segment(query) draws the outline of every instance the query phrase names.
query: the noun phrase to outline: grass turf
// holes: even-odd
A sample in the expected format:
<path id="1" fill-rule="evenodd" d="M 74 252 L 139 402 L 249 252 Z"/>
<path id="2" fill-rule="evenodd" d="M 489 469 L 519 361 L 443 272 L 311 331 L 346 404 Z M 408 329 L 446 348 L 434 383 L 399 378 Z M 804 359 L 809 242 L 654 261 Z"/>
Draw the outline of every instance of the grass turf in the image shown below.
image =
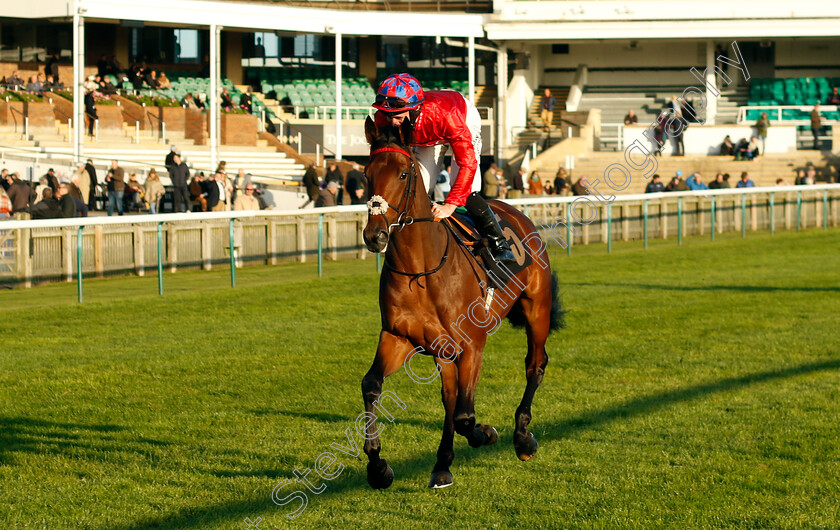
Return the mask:
<path id="1" fill-rule="evenodd" d="M 438 382 L 420 386 L 400 371 L 384 383 L 407 404 L 382 431 L 383 454 L 397 473 L 391 489 L 373 492 L 366 484 L 364 463 L 329 448 L 332 442 L 348 445 L 344 434 L 362 409 L 360 382 L 372 359 L 378 333 L 377 278 L 372 261 L 327 263 L 324 278 L 317 280 L 313 263 L 239 270 L 237 290 L 230 290 L 227 270 L 166 275 L 166 296 L 156 296 L 156 277 L 85 281 L 85 305 L 75 305 L 75 284 L 60 284 L 0 293 L 0 404 L 0 525 L 4 528 L 246 528 L 245 518 L 265 529 L 294 526 L 348 528 L 490 527 L 835 528 L 840 524 L 840 342 L 838 338 L 840 229 L 774 235 L 719 236 L 717 243 L 690 237 L 681 248 L 672 241 L 654 241 L 646 252 L 636 243 L 616 243 L 608 256 L 603 245 L 575 248 L 572 258 L 553 251 L 551 261 L 560 274 L 568 327 L 549 339 L 550 366 L 534 401 L 532 429 L 541 445 L 534 460 L 518 462 L 511 445 L 513 414 L 524 389 L 525 334 L 506 324 L 489 340 L 476 405 L 478 420 L 498 427 L 498 444 L 474 450 L 456 436 L 455 486 L 434 492 L 426 488 L 440 436 L 442 416 Z M 270 498 L 274 485 L 313 465 L 319 455 L 331 449 L 345 469 L 334 481 L 312 480 L 326 491 L 308 495 L 308 508 L 294 521 L 285 517 L 298 503 L 276 506 Z M 431 362 L 424 358 L 417 366 L 431 370 Z M 288 485 L 282 495 L 303 487 Z"/>

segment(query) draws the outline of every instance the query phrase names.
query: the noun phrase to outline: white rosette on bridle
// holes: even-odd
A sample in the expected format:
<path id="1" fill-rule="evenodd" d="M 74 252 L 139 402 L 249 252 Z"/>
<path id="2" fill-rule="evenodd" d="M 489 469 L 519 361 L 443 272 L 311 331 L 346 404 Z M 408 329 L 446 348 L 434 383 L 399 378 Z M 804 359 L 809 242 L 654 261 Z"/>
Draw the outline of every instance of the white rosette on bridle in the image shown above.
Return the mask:
<path id="1" fill-rule="evenodd" d="M 386 200 L 382 197 L 378 195 L 373 195 L 367 203 L 368 210 L 370 215 L 385 215 L 388 210 L 389 206 Z"/>

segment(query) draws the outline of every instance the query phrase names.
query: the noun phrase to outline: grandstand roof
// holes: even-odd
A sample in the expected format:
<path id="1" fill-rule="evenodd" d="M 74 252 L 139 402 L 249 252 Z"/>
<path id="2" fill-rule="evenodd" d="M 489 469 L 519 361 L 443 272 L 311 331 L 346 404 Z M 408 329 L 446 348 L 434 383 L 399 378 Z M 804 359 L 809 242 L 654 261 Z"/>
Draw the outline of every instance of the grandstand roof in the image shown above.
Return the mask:
<path id="1" fill-rule="evenodd" d="M 131 0 L 75 0 L 80 14 L 90 20 L 124 20 L 179 25 L 183 27 L 216 25 L 229 28 L 323 34 L 425 36 L 480 37 L 484 35 L 483 25 L 487 15 L 452 13 L 413 13 L 377 11 L 343 11 L 328 9 L 293 7 L 266 2 L 215 1 L 205 0 L 145 0 L 141 3 Z M 36 2 L 14 2 L 4 7 L 3 16 L 23 18 L 50 18 L 71 17 L 73 3 L 65 0 L 40 0 Z"/>
<path id="2" fill-rule="evenodd" d="M 830 2 L 807 0 L 794 3 L 763 0 L 691 0 L 680 2 L 677 8 L 670 2 L 658 0 L 628 1 L 600 0 L 568 1 L 494 0 L 495 14 L 490 17 L 485 27 L 489 40 L 541 40 L 553 42 L 560 40 L 682 38 L 701 39 L 731 38 L 817 37 L 836 36 L 840 24 L 840 5 Z"/>

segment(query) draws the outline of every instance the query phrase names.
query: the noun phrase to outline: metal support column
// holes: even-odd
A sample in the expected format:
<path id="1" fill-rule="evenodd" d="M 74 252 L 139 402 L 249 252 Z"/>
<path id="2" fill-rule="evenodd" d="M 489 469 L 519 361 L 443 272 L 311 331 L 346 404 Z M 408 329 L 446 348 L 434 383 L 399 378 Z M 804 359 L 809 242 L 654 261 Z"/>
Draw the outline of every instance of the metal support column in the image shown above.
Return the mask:
<path id="1" fill-rule="evenodd" d="M 209 129 L 210 141 L 210 171 L 214 171 L 218 164 L 220 157 L 219 158 L 220 113 L 220 92 L 219 88 L 220 66 L 220 37 L 221 27 L 211 23 L 210 28 L 210 79 L 209 112 L 210 125 Z"/>
<path id="2" fill-rule="evenodd" d="M 468 36 L 468 93 L 467 95 L 469 100 L 475 103 L 475 40 L 473 36 Z"/>
<path id="3" fill-rule="evenodd" d="M 84 17 L 80 16 L 77 7 L 73 14 L 73 79 L 72 83 L 73 93 L 73 120 L 76 125 L 73 132 L 73 152 L 74 164 L 79 164 L 84 156 L 85 126 L 84 101 L 84 58 L 85 54 L 84 31 Z"/>
<path id="4" fill-rule="evenodd" d="M 342 160 L 342 73 L 342 33 L 335 33 L 335 70 L 336 92 L 336 111 L 335 134 L 336 139 L 335 156 L 337 160 Z"/>

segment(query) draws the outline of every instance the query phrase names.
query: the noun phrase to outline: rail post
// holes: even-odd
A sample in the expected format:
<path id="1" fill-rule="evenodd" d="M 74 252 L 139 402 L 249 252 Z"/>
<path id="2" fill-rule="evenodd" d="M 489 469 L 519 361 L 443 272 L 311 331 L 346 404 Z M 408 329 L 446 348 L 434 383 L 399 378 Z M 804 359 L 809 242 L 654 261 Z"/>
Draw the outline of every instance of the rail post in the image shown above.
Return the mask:
<path id="1" fill-rule="evenodd" d="M 797 191 L 796 205 L 797 227 L 797 232 L 801 230 L 801 191 Z"/>
<path id="2" fill-rule="evenodd" d="M 229 237 L 230 259 L 230 265 L 231 287 L 234 288 L 236 287 L 235 269 L 235 265 L 236 253 L 234 245 L 234 223 L 235 219 L 231 218 L 229 222 Z"/>
<path id="3" fill-rule="evenodd" d="M 682 210 L 683 212 L 682 204 L 683 202 L 682 197 L 678 197 L 677 205 L 678 207 L 677 215 L 678 217 L 678 245 L 682 244 L 683 233 L 682 224 Z"/>
<path id="4" fill-rule="evenodd" d="M 828 207 L 828 191 L 826 188 L 823 195 L 823 214 L 822 218 L 823 224 L 823 229 L 827 229 Z"/>
<path id="5" fill-rule="evenodd" d="M 567 234 L 566 243 L 567 255 L 570 256 L 572 255 L 572 241 L 571 228 L 570 226 L 571 222 L 570 218 L 571 210 L 571 201 L 566 204 L 566 236 Z"/>
<path id="6" fill-rule="evenodd" d="M 162 222 L 158 222 L 157 231 L 157 263 L 158 285 L 159 295 L 163 297 L 163 259 L 162 254 L 163 250 L 162 237 Z"/>
<path id="7" fill-rule="evenodd" d="M 769 211 L 770 219 L 770 232 L 773 236 L 775 232 L 775 217 L 774 213 L 775 197 L 775 192 L 770 192 L 769 200 L 769 204 L 770 212 Z"/>
<path id="8" fill-rule="evenodd" d="M 612 217 L 611 208 L 612 204 L 611 202 L 606 205 L 607 211 L 607 252 L 611 254 L 612 232 L 611 234 L 612 221 Z"/>
<path id="9" fill-rule="evenodd" d="M 710 214 L 711 241 L 715 241 L 715 224 L 716 206 L 715 195 L 711 195 Z"/>
<path id="10" fill-rule="evenodd" d="M 323 255 L 322 249 L 323 235 L 324 217 L 324 213 L 319 214 L 318 227 L 318 247 L 317 252 L 318 274 L 319 278 L 322 277 L 323 269 Z"/>
<path id="11" fill-rule="evenodd" d="M 643 202 L 643 229 L 644 249 L 647 250 L 648 248 L 648 201 L 646 198 Z"/>
<path id="12" fill-rule="evenodd" d="M 83 300 L 83 227 L 79 225 L 77 233 L 77 279 L 78 302 L 81 304 Z"/>
<path id="13" fill-rule="evenodd" d="M 741 194 L 741 232 L 742 238 L 746 238 L 746 193 Z"/>

